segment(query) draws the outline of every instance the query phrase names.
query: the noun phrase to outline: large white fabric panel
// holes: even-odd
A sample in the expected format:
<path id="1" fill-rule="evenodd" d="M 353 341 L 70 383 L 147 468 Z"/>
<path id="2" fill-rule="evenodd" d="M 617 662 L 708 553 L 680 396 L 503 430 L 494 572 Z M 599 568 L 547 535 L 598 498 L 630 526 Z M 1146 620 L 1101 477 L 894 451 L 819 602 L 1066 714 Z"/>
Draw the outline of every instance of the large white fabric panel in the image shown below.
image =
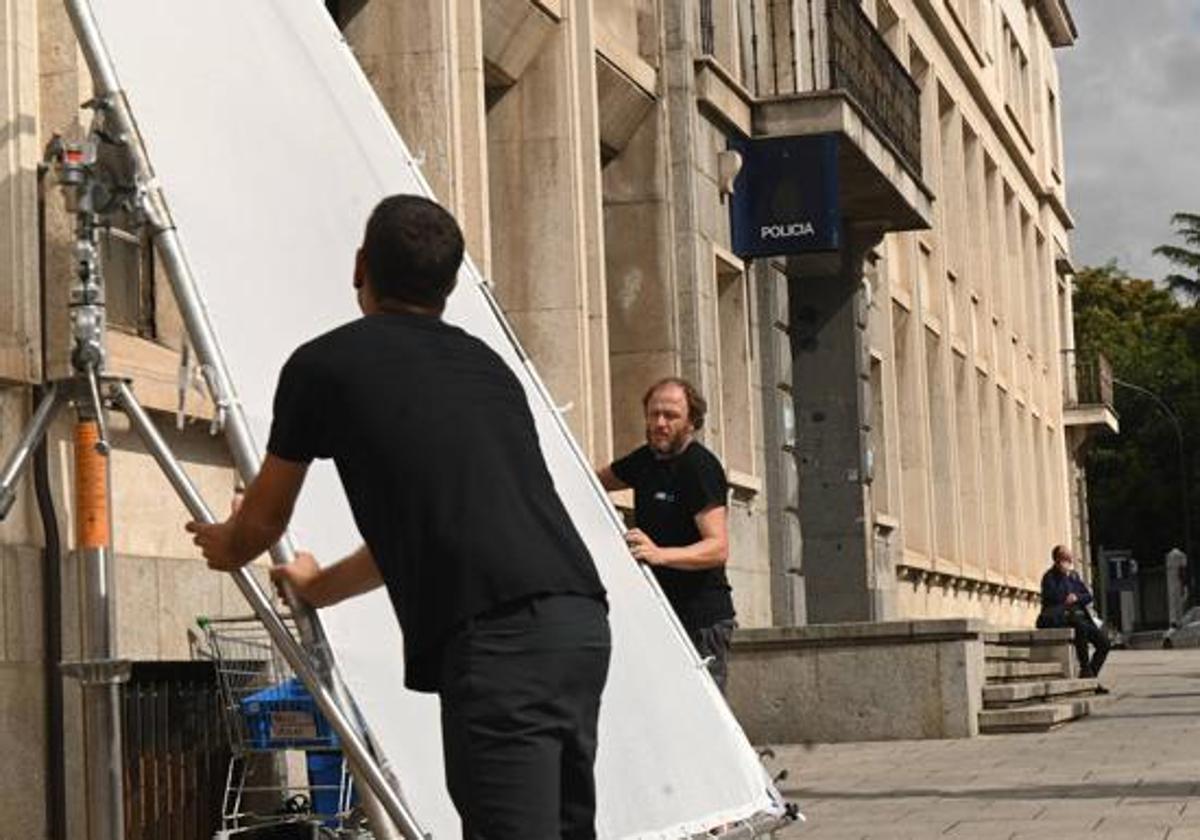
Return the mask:
<path id="1" fill-rule="evenodd" d="M 282 363 L 296 344 L 358 316 L 351 284 L 352 261 L 369 211 L 385 195 L 399 192 L 430 193 L 419 171 L 319 1 L 311 0 L 90 0 L 96 19 L 161 185 L 231 375 L 260 447 L 266 441 L 275 382 Z M 629 557 L 608 504 L 491 305 L 477 272 L 467 265 L 446 317 L 484 340 L 501 354 L 525 384 L 544 452 L 558 490 L 599 567 L 611 599 L 615 651 L 601 719 L 599 827 L 603 837 L 675 837 L 774 808 L 773 792 L 751 747 L 699 664 L 658 592 Z M 458 836 L 458 820 L 444 791 L 436 698 L 403 690 L 400 632 L 385 595 L 376 593 L 322 613 L 341 672 L 399 780 L 417 819 L 439 839 Z M 293 523 L 296 542 L 326 560 L 337 559 L 360 542 L 334 469 L 323 462 L 312 468 Z"/>

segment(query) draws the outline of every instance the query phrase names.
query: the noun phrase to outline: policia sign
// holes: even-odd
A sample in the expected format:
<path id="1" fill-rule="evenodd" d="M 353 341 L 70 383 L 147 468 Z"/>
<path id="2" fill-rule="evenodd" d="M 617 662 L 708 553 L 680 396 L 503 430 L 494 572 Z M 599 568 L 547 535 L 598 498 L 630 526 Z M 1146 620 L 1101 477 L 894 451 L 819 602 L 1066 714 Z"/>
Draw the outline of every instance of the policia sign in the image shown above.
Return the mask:
<path id="1" fill-rule="evenodd" d="M 731 204 L 733 249 L 738 256 L 748 258 L 837 250 L 841 243 L 841 221 L 838 203 L 838 148 L 836 134 L 823 134 L 795 137 L 737 139 L 729 145 L 742 156 L 742 166 L 735 181 Z"/>

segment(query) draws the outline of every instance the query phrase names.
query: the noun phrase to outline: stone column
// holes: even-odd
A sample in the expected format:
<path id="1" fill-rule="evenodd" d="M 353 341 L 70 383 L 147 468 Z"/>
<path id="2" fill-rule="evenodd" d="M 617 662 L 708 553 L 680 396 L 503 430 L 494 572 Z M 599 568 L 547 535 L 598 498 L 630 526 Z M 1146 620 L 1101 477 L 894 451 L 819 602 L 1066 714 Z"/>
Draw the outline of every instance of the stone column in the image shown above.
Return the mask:
<path id="1" fill-rule="evenodd" d="M 69 138 L 81 139 L 85 134 L 90 117 L 80 110 L 80 104 L 91 97 L 92 85 L 89 72 L 78 46 L 63 4 L 57 0 L 39 0 L 37 65 L 40 99 L 38 109 L 38 145 L 40 149 L 57 133 Z M 69 361 L 70 341 L 67 307 L 68 286 L 73 269 L 72 247 L 74 219 L 66 213 L 60 192 L 47 182 L 45 197 L 44 242 L 46 287 L 45 291 L 46 321 L 45 351 L 48 377 L 65 376 L 71 373 Z M 36 300 L 37 296 L 31 287 L 29 297 Z M 31 218 L 31 227 L 37 223 Z"/>
<path id="2" fill-rule="evenodd" d="M 489 200 L 483 47 L 483 27 L 479 0 L 457 0 L 458 64 L 458 99 L 461 140 L 457 164 L 460 188 L 458 215 L 465 234 L 468 253 L 485 278 L 491 275 L 490 230 L 488 220 Z"/>
<path id="3" fill-rule="evenodd" d="M 788 284 L 783 263 L 775 260 L 759 260 L 754 263 L 752 279 L 757 297 L 759 317 L 758 339 L 761 357 L 763 437 L 765 445 L 764 470 L 766 481 L 769 524 L 768 534 L 772 623 L 776 626 L 800 626 L 808 623 L 803 564 L 803 537 L 800 520 L 799 476 L 795 456 L 796 437 L 791 344 L 789 339 Z"/>
<path id="4" fill-rule="evenodd" d="M 575 435 L 590 456 L 604 456 L 609 450 L 607 331 L 604 320 L 603 241 L 600 216 L 599 159 L 590 4 L 583 0 L 564 5 L 564 16 L 514 84 L 500 95 L 488 112 L 487 126 L 491 212 L 493 276 L 500 303 Z"/>
<path id="5" fill-rule="evenodd" d="M 462 181 L 456 168 L 461 142 L 457 14 L 457 0 L 408 0 L 401 4 L 386 0 L 366 0 L 341 22 L 346 37 L 375 90 L 414 155 L 423 162 L 422 170 L 439 200 L 458 215 L 462 208 Z"/>
<path id="6" fill-rule="evenodd" d="M 719 383 L 715 374 L 716 352 L 715 320 L 707 312 L 713 303 L 711 293 L 705 294 L 704 283 L 711 278 L 710 253 L 700 233 L 702 202 L 699 168 L 696 156 L 702 146 L 701 118 L 696 103 L 694 59 L 697 47 L 695 41 L 699 31 L 699 4 L 669 2 L 663 8 L 665 36 L 661 86 L 666 92 L 668 129 L 670 203 L 673 217 L 674 279 L 674 326 L 677 331 L 676 347 L 679 357 L 677 372 L 690 380 L 705 394 L 715 393 Z"/>
<path id="7" fill-rule="evenodd" d="M 796 435 L 795 459 L 799 479 L 800 523 L 804 544 L 803 569 L 808 621 L 815 623 L 878 620 L 894 610 L 894 570 L 874 568 L 869 478 L 866 461 L 870 424 L 869 364 L 866 328 L 868 305 L 863 277 L 865 255 L 881 240 L 881 230 L 847 225 L 847 243 L 839 253 L 791 257 L 788 261 L 789 319 L 793 377 L 792 389 Z"/>
<path id="8" fill-rule="evenodd" d="M 3 132 L 0 136 L 0 188 L 5 212 L 0 217 L 0 459 L 6 458 L 29 417 L 33 406 L 25 384 L 41 378 L 37 170 L 42 144 L 39 134 L 38 0 L 17 0 L 0 5 L 0 114 L 3 118 Z M 0 775 L 9 780 L 0 790 L 0 834 L 16 837 L 44 837 L 47 824 L 43 793 L 46 787 L 47 688 L 44 638 L 43 591 L 44 556 L 31 484 L 22 481 L 15 504 L 0 527 L 0 742 Z"/>
<path id="9" fill-rule="evenodd" d="M 668 158 L 663 137 L 666 128 L 661 113 L 656 112 L 645 120 L 623 152 L 608 164 L 603 171 L 606 254 L 614 440 L 618 456 L 642 442 L 643 410 L 640 401 L 646 387 L 655 379 L 675 373 L 679 364 L 674 319 L 675 300 L 671 241 L 671 214 L 666 173 Z"/>
<path id="10" fill-rule="evenodd" d="M 5 212 L 0 223 L 0 380 L 28 381 L 39 377 L 38 319 L 37 165 L 41 155 L 37 121 L 38 105 L 38 84 L 37 3 L 33 0 L 6 3 L 0 13 L 0 47 L 4 59 L 0 67 L 0 107 L 4 128 L 0 143 L 3 154 L 0 164 L 0 184 Z"/>

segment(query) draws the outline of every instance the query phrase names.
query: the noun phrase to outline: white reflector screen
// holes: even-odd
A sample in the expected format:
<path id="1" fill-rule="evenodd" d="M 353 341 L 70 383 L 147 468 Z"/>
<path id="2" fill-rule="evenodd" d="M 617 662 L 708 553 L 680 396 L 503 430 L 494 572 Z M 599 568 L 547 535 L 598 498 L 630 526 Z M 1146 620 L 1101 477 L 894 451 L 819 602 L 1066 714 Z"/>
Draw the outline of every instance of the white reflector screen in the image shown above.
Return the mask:
<path id="1" fill-rule="evenodd" d="M 282 363 L 296 345 L 358 315 L 350 280 L 354 254 L 370 209 L 386 194 L 429 192 L 409 153 L 320 3 L 313 0 L 91 0 L 100 31 L 179 231 L 179 237 L 257 443 L 265 444 L 274 387 Z M 601 837 L 678 837 L 774 808 L 773 795 L 756 755 L 687 644 L 660 596 L 630 559 L 607 503 L 492 307 L 474 267 L 467 265 L 446 317 L 481 338 L 502 355 L 526 386 L 544 452 L 559 491 L 610 589 L 614 643 L 611 677 L 603 700 L 598 767 Z M 418 820 L 439 839 L 459 836 L 458 821 L 444 789 L 436 698 L 403 690 L 400 634 L 386 597 L 380 592 L 322 613 L 340 669 Z M 360 543 L 335 471 L 323 462 L 312 469 L 294 521 L 294 538 L 326 561 L 342 556 Z"/>

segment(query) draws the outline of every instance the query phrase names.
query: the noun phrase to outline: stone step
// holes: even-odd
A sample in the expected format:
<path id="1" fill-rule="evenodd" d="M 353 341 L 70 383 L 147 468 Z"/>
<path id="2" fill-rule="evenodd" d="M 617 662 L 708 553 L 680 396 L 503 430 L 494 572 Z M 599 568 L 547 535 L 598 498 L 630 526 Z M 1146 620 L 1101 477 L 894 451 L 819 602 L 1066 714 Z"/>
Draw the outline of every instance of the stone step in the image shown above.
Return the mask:
<path id="1" fill-rule="evenodd" d="M 1069 644 L 1073 638 L 1073 630 L 1069 628 L 1049 628 L 1041 629 L 1003 630 L 986 631 L 983 635 L 984 641 L 989 644 L 1026 646 L 1035 645 L 1060 643 L 1064 642 Z"/>
<path id="2" fill-rule="evenodd" d="M 985 663 L 985 676 L 988 682 L 1009 682 L 1017 680 L 1044 680 L 1054 678 L 1060 678 L 1064 676 L 1062 664 L 1055 662 L 990 661 Z"/>
<path id="3" fill-rule="evenodd" d="M 1041 701 L 1076 695 L 1084 695 L 1093 694 L 1098 686 L 1098 680 L 1086 678 L 1004 683 L 983 686 L 983 701 L 985 709 L 998 709 L 1031 705 Z"/>
<path id="4" fill-rule="evenodd" d="M 979 713 L 980 732 L 984 734 L 998 734 L 1016 732 L 1043 732 L 1089 714 L 1091 709 L 1091 701 L 1087 699 L 1076 699 L 1058 702 L 1007 709 L 984 710 Z"/>
<path id="5" fill-rule="evenodd" d="M 1028 661 L 1031 657 L 1031 649 L 1028 647 L 1024 647 L 1013 645 L 991 644 L 985 644 L 985 659 L 990 660 L 1023 661 Z"/>

